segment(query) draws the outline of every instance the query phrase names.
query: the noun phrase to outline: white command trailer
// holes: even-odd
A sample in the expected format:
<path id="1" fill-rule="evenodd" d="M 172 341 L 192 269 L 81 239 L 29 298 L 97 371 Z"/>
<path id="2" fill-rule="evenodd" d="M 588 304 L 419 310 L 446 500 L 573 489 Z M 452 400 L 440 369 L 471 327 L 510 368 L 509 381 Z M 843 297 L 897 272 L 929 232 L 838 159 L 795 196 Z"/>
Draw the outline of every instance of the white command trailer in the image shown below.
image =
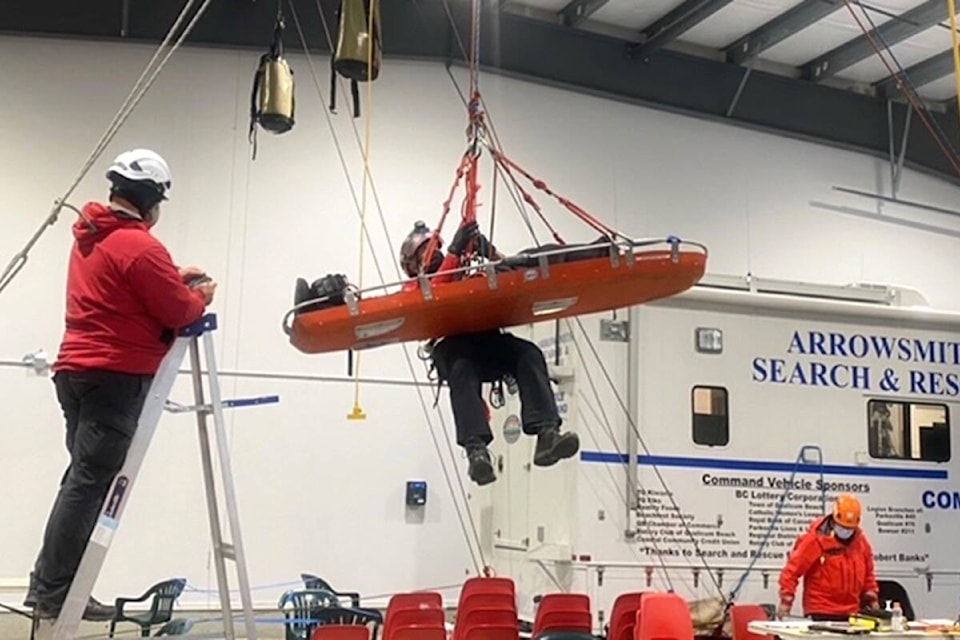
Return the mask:
<path id="1" fill-rule="evenodd" d="M 709 278 L 687 293 L 612 315 L 543 323 L 515 333 L 538 341 L 558 379 L 558 402 L 566 429 L 578 431 L 582 444 L 579 458 L 544 470 L 531 465 L 534 440 L 520 435 L 518 397 L 507 394 L 505 406 L 492 412 L 499 481 L 471 494 L 488 563 L 518 580 L 521 612 L 532 616 L 534 595 L 568 589 L 590 593 L 601 625 L 617 593 L 672 587 L 686 597 L 716 607 L 715 598 L 735 591 L 739 602 L 776 603 L 779 573 L 795 540 L 840 492 L 854 493 L 864 505 L 863 529 L 874 547 L 877 573 L 886 590 L 903 587 L 917 616 L 955 617 L 960 593 L 960 461 L 955 434 L 960 393 L 960 314 L 931 311 L 916 292 L 888 286 L 818 286 L 743 278 Z"/>

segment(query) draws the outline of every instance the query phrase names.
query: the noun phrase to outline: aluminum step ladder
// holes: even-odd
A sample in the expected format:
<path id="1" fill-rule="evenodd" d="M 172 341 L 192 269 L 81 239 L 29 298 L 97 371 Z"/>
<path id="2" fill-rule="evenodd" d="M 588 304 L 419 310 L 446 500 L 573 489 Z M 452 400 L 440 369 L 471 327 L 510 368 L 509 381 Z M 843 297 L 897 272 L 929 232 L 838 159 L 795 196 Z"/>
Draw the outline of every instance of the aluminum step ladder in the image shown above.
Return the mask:
<path id="1" fill-rule="evenodd" d="M 85 608 L 103 564 L 150 443 L 165 408 L 175 413 L 194 412 L 197 416 L 204 481 L 225 635 L 227 640 L 236 638 L 226 566 L 227 561 L 234 561 L 242 608 L 246 639 L 257 640 L 249 581 L 241 537 L 231 464 L 224 425 L 223 408 L 273 403 L 280 399 L 276 396 L 224 402 L 221 397 L 212 333 L 217 327 L 216 314 L 208 314 L 192 325 L 182 330 L 162 362 L 149 390 L 124 464 L 112 484 L 58 618 L 54 620 L 34 620 L 32 636 L 37 640 L 76 640 Z M 188 350 L 190 355 L 195 405 L 183 406 L 167 401 Z M 207 421 L 208 414 L 212 416 L 224 503 L 232 539 L 228 542 L 220 525 L 220 509 L 213 466 L 211 441 Z M 204 399 L 203 373 L 200 359 L 202 339 L 210 399 L 208 404 Z"/>

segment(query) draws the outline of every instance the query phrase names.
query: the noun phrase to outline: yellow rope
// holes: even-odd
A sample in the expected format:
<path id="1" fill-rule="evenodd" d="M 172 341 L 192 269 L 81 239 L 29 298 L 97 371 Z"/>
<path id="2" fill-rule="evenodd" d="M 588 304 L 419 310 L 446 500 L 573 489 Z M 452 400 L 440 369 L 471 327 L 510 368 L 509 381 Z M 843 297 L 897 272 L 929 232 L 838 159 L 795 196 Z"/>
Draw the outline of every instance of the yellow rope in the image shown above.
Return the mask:
<path id="1" fill-rule="evenodd" d="M 367 53 L 367 102 L 365 122 L 365 137 L 363 153 L 364 169 L 361 197 L 361 206 L 359 266 L 358 287 L 363 289 L 364 241 L 366 231 L 367 187 L 370 176 L 370 158 L 371 134 L 373 115 L 373 54 L 376 41 L 374 34 L 374 19 L 378 4 L 377 0 L 369 0 L 370 4 L 368 13 L 367 36 L 368 40 Z M 354 405 L 352 411 L 347 418 L 352 420 L 362 420 L 367 417 L 360 404 L 360 374 L 361 352 L 357 352 L 354 371 L 355 383 Z"/>
<path id="2" fill-rule="evenodd" d="M 955 0 L 948 0 L 949 14 L 951 29 L 953 55 L 955 68 L 955 77 L 958 101 L 960 101 L 960 43 L 958 43 L 957 22 L 956 16 L 957 12 Z"/>

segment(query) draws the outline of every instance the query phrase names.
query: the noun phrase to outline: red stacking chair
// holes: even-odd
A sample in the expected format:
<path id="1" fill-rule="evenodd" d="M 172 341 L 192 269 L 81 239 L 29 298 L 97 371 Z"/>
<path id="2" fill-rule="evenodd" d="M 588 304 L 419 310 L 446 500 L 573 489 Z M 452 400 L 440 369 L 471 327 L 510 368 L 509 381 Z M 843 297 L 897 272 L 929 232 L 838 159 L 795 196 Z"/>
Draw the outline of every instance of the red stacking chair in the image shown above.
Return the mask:
<path id="1" fill-rule="evenodd" d="M 634 629 L 640 608 L 642 592 L 623 593 L 616 598 L 611 613 L 607 640 L 634 640 Z"/>
<path id="2" fill-rule="evenodd" d="M 458 614 L 456 625 L 465 629 L 478 626 L 494 626 L 511 625 L 518 626 L 518 619 L 516 611 L 501 609 L 481 609 L 471 609 L 464 614 Z"/>
<path id="3" fill-rule="evenodd" d="M 589 634 L 592 630 L 592 620 L 589 597 L 583 594 L 573 594 L 556 593 L 544 595 L 540 601 L 535 618 L 533 633 L 534 638 L 542 632 L 556 630 L 581 632 Z"/>
<path id="4" fill-rule="evenodd" d="M 420 627 L 433 627 L 444 629 L 445 616 L 442 606 L 442 598 L 440 594 L 435 592 L 397 593 L 389 601 L 384 624 L 383 640 L 390 640 L 392 631 L 399 627 L 415 626 Z"/>
<path id="5" fill-rule="evenodd" d="M 671 593 L 648 593 L 643 596 L 634 633 L 635 640 L 693 640 L 694 633 L 691 615 L 687 603 L 681 596 Z"/>
<path id="6" fill-rule="evenodd" d="M 369 640 L 370 636 L 370 631 L 368 627 L 363 625 L 331 625 L 321 625 L 315 628 L 311 636 L 311 640 Z"/>
<path id="7" fill-rule="evenodd" d="M 518 627 L 515 587 L 513 579 L 502 577 L 477 577 L 466 580 L 461 590 L 454 634 L 454 640 L 467 640 L 466 634 L 471 629 L 485 628 L 484 634 L 493 634 L 489 639 L 477 637 L 473 640 L 496 640 L 505 633 L 504 628 L 513 629 L 516 634 Z"/>
<path id="8" fill-rule="evenodd" d="M 506 593 L 512 596 L 515 594 L 515 586 L 512 579 L 504 577 L 475 577 L 466 580 L 461 590 L 460 597 L 461 602 L 466 598 L 475 594 L 488 593 Z"/>
<path id="9" fill-rule="evenodd" d="M 445 628 L 432 627 L 410 626 L 411 627 L 394 628 L 388 638 L 386 635 L 384 640 L 448 640 Z"/>
<path id="10" fill-rule="evenodd" d="M 442 609 L 442 598 L 440 593 L 436 592 L 412 592 L 410 593 L 399 593 L 392 596 L 388 604 L 387 613 L 396 610 L 425 609 Z"/>
<path id="11" fill-rule="evenodd" d="M 773 640 L 773 636 L 756 634 L 749 631 L 748 626 L 749 622 L 761 620 L 765 621 L 769 619 L 766 611 L 760 605 L 754 604 L 736 604 L 731 607 L 731 619 L 733 630 L 733 640 Z"/>
<path id="12" fill-rule="evenodd" d="M 488 625 L 474 626 L 469 628 L 465 631 L 464 640 L 519 640 L 519 633 L 517 623 L 513 625 Z"/>

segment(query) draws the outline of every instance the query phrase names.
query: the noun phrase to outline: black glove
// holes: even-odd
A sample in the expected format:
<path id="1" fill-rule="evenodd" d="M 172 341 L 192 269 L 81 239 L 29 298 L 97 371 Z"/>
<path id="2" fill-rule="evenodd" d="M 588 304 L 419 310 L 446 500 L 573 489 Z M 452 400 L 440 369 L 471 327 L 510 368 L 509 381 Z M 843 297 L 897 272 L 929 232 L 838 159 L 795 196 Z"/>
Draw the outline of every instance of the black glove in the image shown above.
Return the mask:
<path id="1" fill-rule="evenodd" d="M 479 236 L 479 226 L 475 220 L 460 227 L 451 242 L 448 248 L 448 252 L 455 255 L 460 256 L 464 253 L 470 241 Z"/>
<path id="2" fill-rule="evenodd" d="M 494 260 L 498 254 L 496 247 L 481 233 L 477 244 L 478 248 L 477 251 L 479 255 L 489 260 Z"/>

